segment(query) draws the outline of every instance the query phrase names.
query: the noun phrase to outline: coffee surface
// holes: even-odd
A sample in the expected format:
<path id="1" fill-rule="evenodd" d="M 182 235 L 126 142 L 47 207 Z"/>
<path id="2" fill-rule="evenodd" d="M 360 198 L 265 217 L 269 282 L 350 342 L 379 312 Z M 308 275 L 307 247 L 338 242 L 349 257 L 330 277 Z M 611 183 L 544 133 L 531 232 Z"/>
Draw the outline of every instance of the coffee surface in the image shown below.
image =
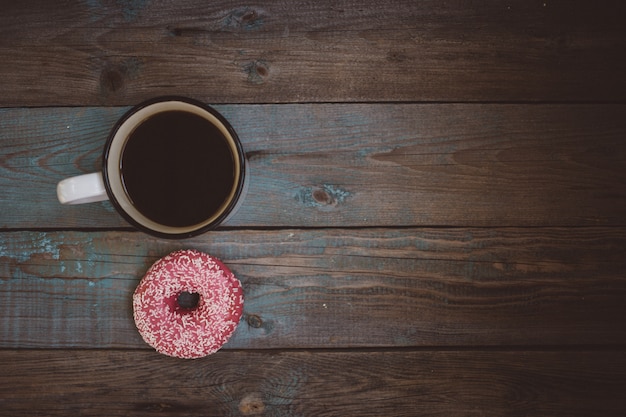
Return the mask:
<path id="1" fill-rule="evenodd" d="M 127 194 L 134 205 L 144 216 L 160 224 L 173 227 L 182 227 L 195 225 L 206 220 L 216 213 L 228 198 L 234 186 L 235 178 L 235 169 L 234 158 L 226 139 L 220 130 L 207 120 L 195 114 L 179 111 L 166 111 L 152 116 L 139 125 L 130 135 L 123 150 L 120 167 L 122 180 Z"/>

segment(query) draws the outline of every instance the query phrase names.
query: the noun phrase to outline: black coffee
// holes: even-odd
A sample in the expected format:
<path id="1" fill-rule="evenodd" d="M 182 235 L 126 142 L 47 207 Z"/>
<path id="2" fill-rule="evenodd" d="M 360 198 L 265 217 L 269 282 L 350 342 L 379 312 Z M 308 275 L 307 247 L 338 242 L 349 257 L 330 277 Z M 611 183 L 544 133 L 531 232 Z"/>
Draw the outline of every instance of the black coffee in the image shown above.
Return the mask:
<path id="1" fill-rule="evenodd" d="M 137 127 L 131 134 L 123 150 L 121 161 L 121 177 L 128 196 L 136 208 L 146 217 L 160 224 L 175 227 L 182 227 L 195 225 L 206 220 L 216 213 L 228 198 L 235 184 L 235 168 L 234 157 L 226 139 L 220 130 L 207 120 L 197 115 L 180 111 L 166 111 L 152 116 Z"/>

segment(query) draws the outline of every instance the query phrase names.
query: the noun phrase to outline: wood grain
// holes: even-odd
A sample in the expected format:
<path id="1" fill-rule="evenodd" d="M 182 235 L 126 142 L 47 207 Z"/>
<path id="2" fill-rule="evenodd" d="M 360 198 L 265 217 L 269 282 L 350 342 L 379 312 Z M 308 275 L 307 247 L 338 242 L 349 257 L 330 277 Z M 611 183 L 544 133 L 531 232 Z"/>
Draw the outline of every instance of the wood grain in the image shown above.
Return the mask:
<path id="1" fill-rule="evenodd" d="M 626 107 L 622 105 L 378 104 L 314 104 L 310 105 L 234 105 L 216 106 L 231 122 L 243 141 L 250 166 L 250 187 L 243 206 L 228 225 L 235 227 L 471 226 L 541 226 L 624 225 L 626 212 Z M 71 207 L 58 205 L 55 193 L 56 182 L 66 177 L 99 170 L 101 153 L 108 131 L 127 108 L 77 108 L 0 109 L 0 126 L 3 141 L 0 150 L 0 228 L 94 228 L 129 227 L 107 202 Z"/>
<path id="2" fill-rule="evenodd" d="M 626 329 L 622 323 L 626 313 L 626 259 L 626 232 L 625 228 L 457 229 L 349 229 L 215 232 L 183 242 L 153 239 L 133 232 L 17 232 L 0 234 L 0 303 L 3 307 L 0 319 L 0 348 L 148 348 L 136 332 L 132 317 L 132 292 L 149 266 L 160 257 L 179 248 L 196 248 L 221 258 L 242 281 L 245 297 L 244 319 L 226 348 L 284 348 L 527 345 L 597 345 L 626 343 Z"/>
<path id="3" fill-rule="evenodd" d="M 12 416 L 383 416 L 626 416 L 626 148 L 626 3 L 622 1 L 430 0 L 350 0 L 316 1 L 86 0 L 78 2 L 2 2 L 0 26 L 0 415 Z M 243 141 L 250 167 L 250 187 L 243 206 L 226 226 L 195 238 L 178 241 L 156 239 L 131 230 L 108 202 L 68 207 L 56 203 L 55 186 L 62 178 L 100 170 L 102 148 L 110 128 L 132 104 L 164 94 L 186 95 L 214 105 L 232 124 Z M 242 279 L 245 295 L 244 316 L 234 336 L 219 353 L 193 362 L 157 355 L 139 336 L 132 319 L 132 292 L 153 261 L 180 248 L 196 248 L 219 257 Z"/>
<path id="4" fill-rule="evenodd" d="M 349 0 L 320 2 L 272 0 L 259 5 L 238 1 L 97 1 L 71 2 L 62 6 L 42 0 L 5 4 L 0 19 L 0 107 L 21 106 L 129 105 L 160 94 L 184 94 L 215 103 L 409 101 L 623 101 L 626 91 L 624 51 L 626 47 L 626 27 L 623 23 L 624 5 L 621 1 L 598 2 L 553 0 L 548 2 L 519 0 L 470 3 L 463 1 L 361 1 Z"/>
<path id="5" fill-rule="evenodd" d="M 597 415 L 621 417 L 626 406 L 623 390 L 626 386 L 626 355 L 623 351 L 531 352 L 520 351 L 504 352 L 445 351 L 333 352 L 221 352 L 201 360 L 185 361 L 160 356 L 156 353 L 132 351 L 24 351 L 0 350 L 3 372 L 0 378 L 0 395 L 4 413 L 15 417 L 36 415 L 135 416 L 162 414 L 173 416 L 242 416 L 251 415 L 286 416 L 378 416 L 382 415 L 407 416 L 423 415 L 436 416 L 581 416 Z"/>

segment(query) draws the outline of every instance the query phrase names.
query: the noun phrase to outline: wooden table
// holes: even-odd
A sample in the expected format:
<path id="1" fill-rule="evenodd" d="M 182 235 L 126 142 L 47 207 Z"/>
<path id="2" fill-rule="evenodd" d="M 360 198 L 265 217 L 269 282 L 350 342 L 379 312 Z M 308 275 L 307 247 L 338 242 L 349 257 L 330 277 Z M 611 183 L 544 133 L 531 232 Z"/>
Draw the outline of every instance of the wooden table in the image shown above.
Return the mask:
<path id="1" fill-rule="evenodd" d="M 626 409 L 626 7 L 623 1 L 326 1 L 113 1 L 53 2 L 41 0 L 5 3 L 0 16 L 0 415 L 207 416 L 624 416 Z M 196 238 L 179 241 L 154 239 L 130 228 L 107 202 L 68 207 L 56 203 L 55 184 L 64 177 L 100 170 L 103 141 L 116 120 L 134 103 L 164 94 L 187 95 L 215 106 L 232 124 L 242 139 L 250 166 L 250 188 L 242 208 L 227 225 Z M 244 316 L 234 336 L 220 352 L 201 360 L 180 360 L 158 354 L 143 342 L 133 325 L 131 294 L 153 261 L 181 247 L 200 249 L 221 258 L 242 279 L 246 300 Z"/>

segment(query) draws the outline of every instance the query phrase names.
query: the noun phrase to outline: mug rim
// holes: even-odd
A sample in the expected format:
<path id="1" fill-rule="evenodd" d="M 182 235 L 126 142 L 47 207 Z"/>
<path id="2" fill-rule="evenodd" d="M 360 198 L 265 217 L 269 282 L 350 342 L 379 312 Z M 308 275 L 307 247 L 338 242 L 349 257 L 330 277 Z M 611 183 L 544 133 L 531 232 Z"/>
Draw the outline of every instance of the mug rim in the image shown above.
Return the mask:
<path id="1" fill-rule="evenodd" d="M 127 110 L 123 116 L 118 119 L 111 129 L 104 147 L 102 172 L 106 192 L 116 211 L 129 223 L 138 229 L 153 236 L 172 239 L 181 239 L 196 236 L 214 229 L 226 220 L 236 207 L 243 193 L 247 171 L 245 154 L 240 140 L 234 129 L 226 119 L 216 110 L 210 106 L 200 101 L 187 97 L 175 95 L 160 96 L 143 101 Z M 220 214 L 207 224 L 199 223 L 200 227 L 190 230 L 189 227 L 184 227 L 185 231 L 178 233 L 171 233 L 155 230 L 139 222 L 128 213 L 116 196 L 109 178 L 110 173 L 108 164 L 111 153 L 111 148 L 118 131 L 132 116 L 141 110 L 152 105 L 167 102 L 180 102 L 197 107 L 215 117 L 227 131 L 232 139 L 236 153 L 235 157 L 239 164 L 239 177 L 232 197 Z M 166 226 L 175 230 L 178 227 Z M 151 220 L 155 225 L 159 223 Z"/>

